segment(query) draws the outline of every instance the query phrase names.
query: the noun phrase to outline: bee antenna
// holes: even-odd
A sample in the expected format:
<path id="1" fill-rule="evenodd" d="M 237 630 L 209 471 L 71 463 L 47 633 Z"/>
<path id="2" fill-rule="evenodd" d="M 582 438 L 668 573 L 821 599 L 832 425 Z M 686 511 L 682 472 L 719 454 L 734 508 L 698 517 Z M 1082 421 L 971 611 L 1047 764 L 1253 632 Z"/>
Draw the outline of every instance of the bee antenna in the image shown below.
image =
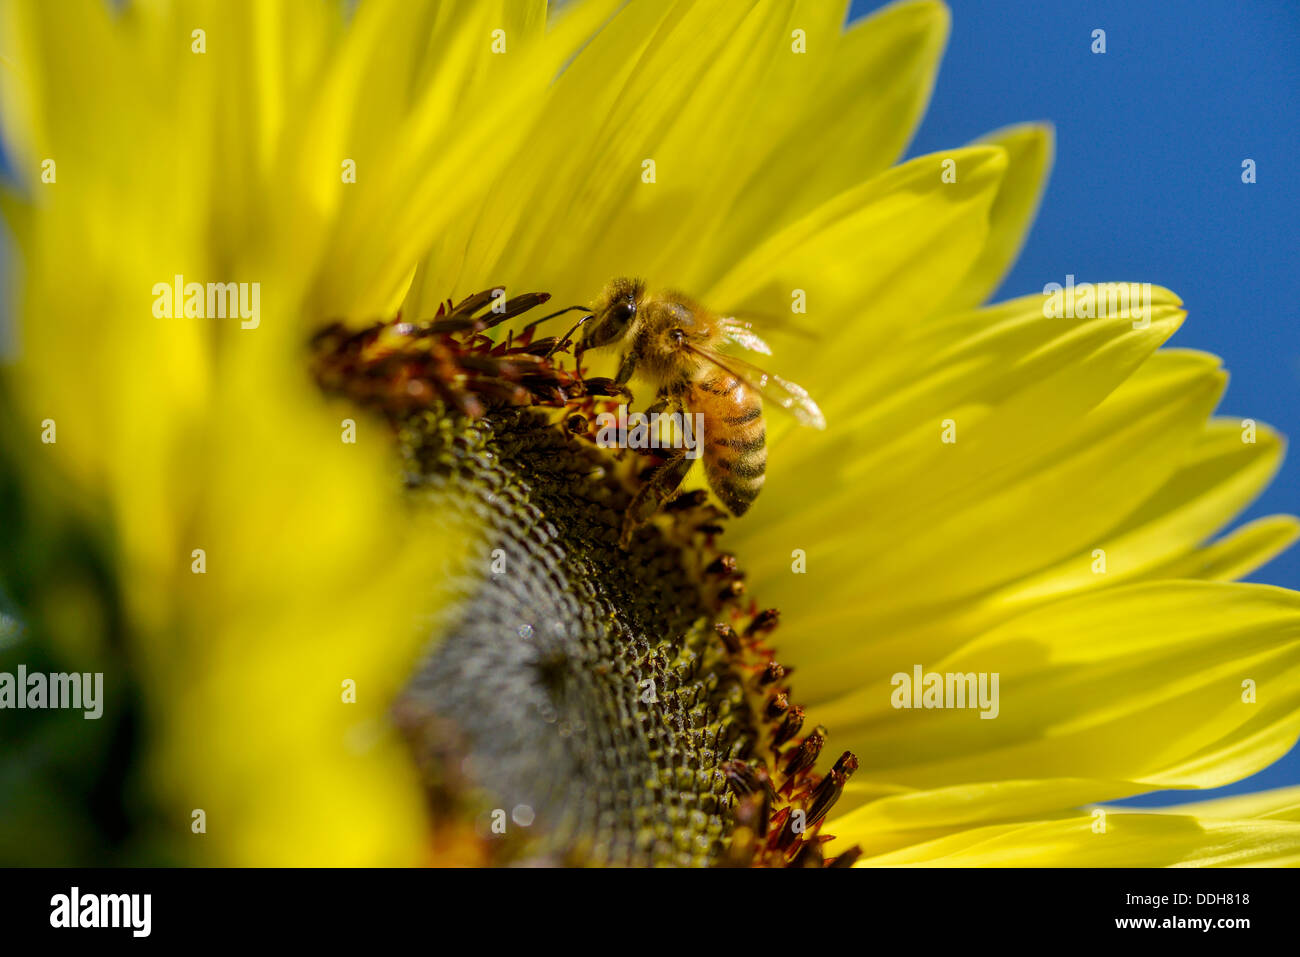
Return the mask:
<path id="1" fill-rule="evenodd" d="M 587 314 L 583 316 L 562 336 L 558 338 L 553 346 L 546 354 L 545 358 L 549 358 L 587 321 L 592 318 L 594 314 L 591 310 L 587 310 Z M 580 347 L 575 357 L 581 355 L 581 349 Z"/>
<path id="2" fill-rule="evenodd" d="M 572 311 L 585 311 L 588 315 L 579 321 L 579 325 L 587 320 L 594 312 L 589 307 L 578 305 L 574 305 L 534 320 L 526 324 L 521 331 L 526 331 L 536 327 L 542 323 L 551 319 Z"/>

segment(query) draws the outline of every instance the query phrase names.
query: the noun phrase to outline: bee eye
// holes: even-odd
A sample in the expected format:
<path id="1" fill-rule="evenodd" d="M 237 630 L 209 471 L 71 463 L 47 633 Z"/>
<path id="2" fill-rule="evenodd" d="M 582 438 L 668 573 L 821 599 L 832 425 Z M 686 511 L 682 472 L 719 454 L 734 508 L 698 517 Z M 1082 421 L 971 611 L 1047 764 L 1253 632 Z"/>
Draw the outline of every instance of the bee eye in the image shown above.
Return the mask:
<path id="1" fill-rule="evenodd" d="M 636 316 L 637 306 L 635 299 L 627 297 L 612 302 L 599 313 L 592 316 L 593 321 L 586 325 L 583 335 L 583 349 L 597 348 L 614 342 L 622 338 L 627 332 L 629 325 Z"/>

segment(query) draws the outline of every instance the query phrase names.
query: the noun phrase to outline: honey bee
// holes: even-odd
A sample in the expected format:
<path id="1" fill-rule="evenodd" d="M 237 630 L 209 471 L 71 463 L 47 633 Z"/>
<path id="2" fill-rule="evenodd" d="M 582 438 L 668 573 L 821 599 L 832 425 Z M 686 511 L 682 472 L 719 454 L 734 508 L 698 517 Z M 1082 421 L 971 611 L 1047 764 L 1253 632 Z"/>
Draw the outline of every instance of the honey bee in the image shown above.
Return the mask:
<path id="1" fill-rule="evenodd" d="M 744 515 L 761 492 L 766 475 L 766 429 L 763 410 L 764 400 L 792 414 L 802 425 L 824 429 L 824 416 L 804 389 L 719 350 L 732 344 L 769 356 L 772 350 L 744 321 L 717 315 L 679 292 L 667 291 L 648 295 L 642 281 L 619 277 L 608 284 L 586 318 L 579 321 L 583 333 L 574 353 L 580 364 L 583 351 L 626 344 L 613 384 L 631 401 L 628 384 L 636 374 L 653 382 L 658 392 L 647 412 L 682 411 L 701 415 L 704 468 L 708 484 L 726 509 L 735 516 Z M 693 463 L 678 449 L 641 490 L 628 515 L 633 522 L 649 502 L 655 509 L 675 493 Z"/>

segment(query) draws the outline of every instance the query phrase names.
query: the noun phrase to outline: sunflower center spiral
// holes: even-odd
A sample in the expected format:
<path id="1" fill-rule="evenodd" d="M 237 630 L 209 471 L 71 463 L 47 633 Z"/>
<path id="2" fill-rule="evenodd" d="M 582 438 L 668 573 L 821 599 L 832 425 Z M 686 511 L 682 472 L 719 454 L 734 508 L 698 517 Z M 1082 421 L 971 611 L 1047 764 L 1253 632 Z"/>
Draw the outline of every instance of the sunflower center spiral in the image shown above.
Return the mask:
<path id="1" fill-rule="evenodd" d="M 536 856 L 565 863 L 702 865 L 717 859 L 727 834 L 725 761 L 747 758 L 757 740 L 744 689 L 715 633 L 682 548 L 659 534 L 638 535 L 630 552 L 622 552 L 617 541 L 630 496 L 602 465 L 596 452 L 564 436 L 543 413 L 525 409 L 504 411 L 476 420 L 430 413 L 412 419 L 400 434 L 413 488 L 449 511 L 473 517 L 479 529 L 459 573 L 466 585 L 457 620 L 415 677 L 398 709 L 406 726 L 416 728 L 415 749 L 443 803 L 477 787 L 481 828 L 491 833 L 491 812 L 528 808 L 536 818 L 526 830 L 510 822 L 505 832 L 520 839 L 500 842 L 504 856 Z"/>

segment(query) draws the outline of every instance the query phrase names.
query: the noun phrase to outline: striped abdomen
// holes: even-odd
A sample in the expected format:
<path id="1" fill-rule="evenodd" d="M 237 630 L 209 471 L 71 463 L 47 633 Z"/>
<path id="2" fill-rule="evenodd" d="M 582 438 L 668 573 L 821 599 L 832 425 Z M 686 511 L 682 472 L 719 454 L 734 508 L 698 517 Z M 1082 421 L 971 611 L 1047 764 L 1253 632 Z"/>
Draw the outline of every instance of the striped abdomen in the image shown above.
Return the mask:
<path id="1" fill-rule="evenodd" d="M 765 433 L 761 396 L 728 373 L 717 370 L 696 383 L 688 404 L 691 410 L 703 414 L 704 464 L 709 485 L 725 507 L 735 516 L 743 515 L 757 497 L 764 483 L 766 462 Z"/>

